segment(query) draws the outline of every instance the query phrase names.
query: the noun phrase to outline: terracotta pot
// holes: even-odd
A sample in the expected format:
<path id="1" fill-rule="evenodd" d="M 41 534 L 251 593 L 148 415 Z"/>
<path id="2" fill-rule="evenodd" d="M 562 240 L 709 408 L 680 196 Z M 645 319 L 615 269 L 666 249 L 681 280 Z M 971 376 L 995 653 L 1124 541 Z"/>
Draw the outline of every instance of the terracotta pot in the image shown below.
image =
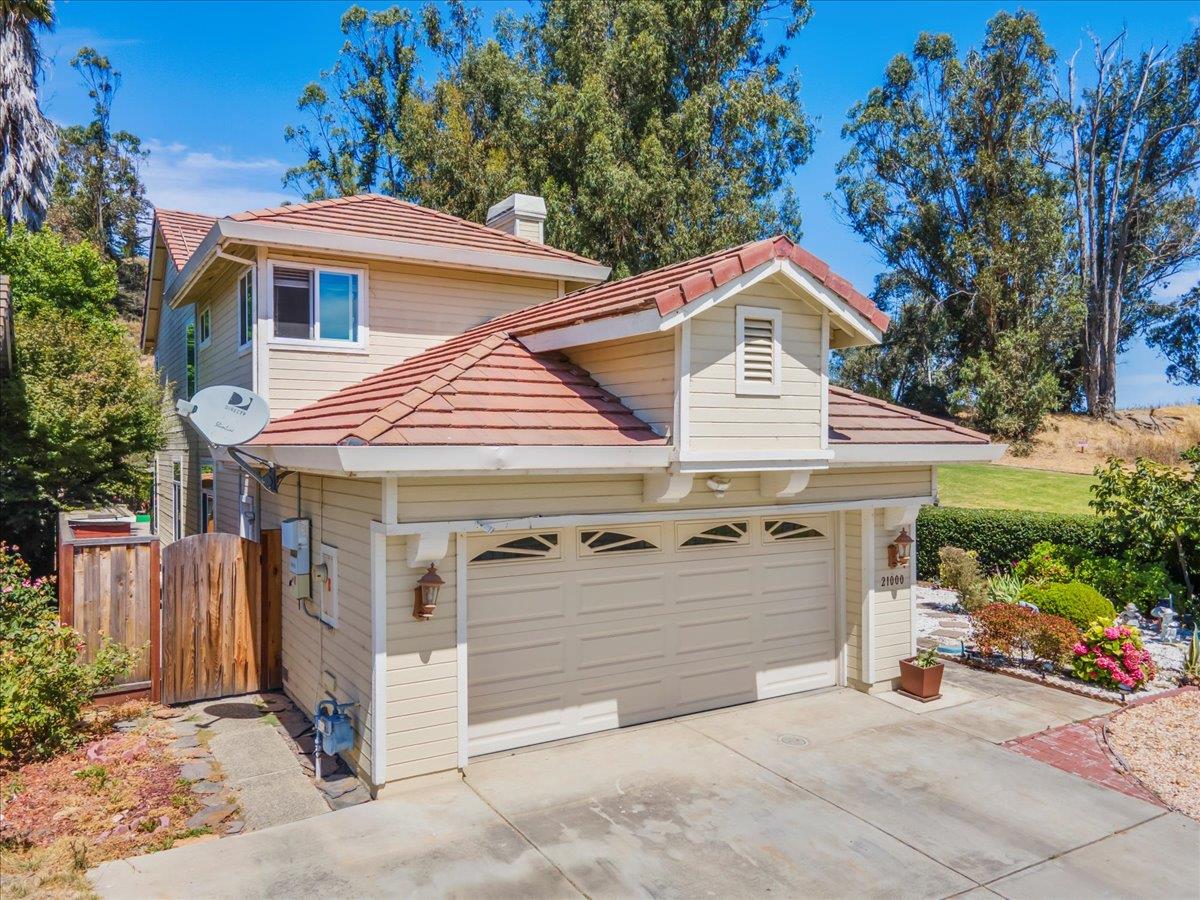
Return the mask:
<path id="1" fill-rule="evenodd" d="M 912 661 L 916 657 L 900 660 L 900 669 L 901 689 L 914 696 L 924 699 L 936 697 L 940 692 L 944 666 L 941 662 L 932 667 L 924 668 L 914 665 Z"/>

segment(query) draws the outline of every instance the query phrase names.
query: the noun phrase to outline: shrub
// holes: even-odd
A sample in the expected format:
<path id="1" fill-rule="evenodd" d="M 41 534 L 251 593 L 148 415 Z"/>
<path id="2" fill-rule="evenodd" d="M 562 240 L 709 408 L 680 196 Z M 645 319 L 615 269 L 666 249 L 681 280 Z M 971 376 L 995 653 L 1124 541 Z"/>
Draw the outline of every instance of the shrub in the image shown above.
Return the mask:
<path id="1" fill-rule="evenodd" d="M 949 507 L 925 507 L 917 519 L 918 572 L 921 578 L 934 578 L 938 569 L 938 553 L 943 546 L 954 546 L 976 551 L 984 571 L 1003 571 L 1026 556 L 1039 541 L 1053 541 L 1078 547 L 1096 555 L 1120 554 L 1121 546 L 1111 535 L 1111 530 L 1095 517 L 1087 515 L 1068 515 L 992 509 L 969 509 Z"/>
<path id="2" fill-rule="evenodd" d="M 17 763 L 49 756 L 76 743 L 80 737 L 82 708 L 101 689 L 111 684 L 128 672 L 132 663 L 133 651 L 107 641 L 99 648 L 92 664 L 82 663 L 78 657 L 83 644 L 76 631 L 59 625 L 55 616 L 53 582 L 48 579 L 31 579 L 28 566 L 10 545 L 0 542 L 0 763 Z"/>
<path id="3" fill-rule="evenodd" d="M 1081 628 L 1086 628 L 1096 621 L 1102 619 L 1111 621 L 1117 615 L 1113 604 L 1091 586 L 1078 582 L 1064 583 L 1036 584 L 1026 586 L 1019 596 L 1019 601 L 1036 606 L 1040 612 L 1065 618 Z"/>
<path id="4" fill-rule="evenodd" d="M 1013 573 L 1000 573 L 989 579 L 987 585 L 988 599 L 992 602 L 998 602 L 1015 604 L 1021 591 L 1025 586 L 1025 580 Z"/>
<path id="5" fill-rule="evenodd" d="M 981 652 L 988 655 L 999 653 L 1016 660 L 1046 661 L 1056 665 L 1064 664 L 1071 656 L 1073 648 L 1080 639 L 1080 630 L 1071 622 L 1061 617 L 1037 612 L 1027 607 L 1006 603 L 990 603 L 972 615 L 975 640 Z"/>
<path id="6" fill-rule="evenodd" d="M 1150 653 L 1144 649 L 1140 633 L 1137 627 L 1113 624 L 1111 620 L 1094 623 L 1073 647 L 1074 658 L 1073 669 L 1076 676 L 1085 681 L 1096 682 L 1111 689 L 1125 688 L 1136 690 L 1155 678 L 1156 668 Z"/>
<path id="7" fill-rule="evenodd" d="M 977 556 L 974 552 L 954 547 L 943 547 L 939 554 L 939 581 L 946 587 L 959 593 L 962 605 L 969 613 L 986 603 L 986 583 L 983 579 Z"/>
<path id="8" fill-rule="evenodd" d="M 1127 558 L 1101 557 L 1088 555 L 1081 560 L 1074 570 L 1074 580 L 1089 584 L 1120 607 L 1132 601 L 1143 613 L 1149 613 L 1165 595 L 1178 593 L 1179 587 L 1171 579 L 1164 565 L 1159 562 L 1146 563 Z"/>
<path id="9" fill-rule="evenodd" d="M 1040 541 L 1034 545 L 1029 554 L 1015 565 L 1014 570 L 1017 575 L 1030 582 L 1045 583 L 1049 582 L 1066 583 L 1073 580 L 1074 563 L 1068 556 L 1066 548 L 1062 545 L 1047 541 Z"/>

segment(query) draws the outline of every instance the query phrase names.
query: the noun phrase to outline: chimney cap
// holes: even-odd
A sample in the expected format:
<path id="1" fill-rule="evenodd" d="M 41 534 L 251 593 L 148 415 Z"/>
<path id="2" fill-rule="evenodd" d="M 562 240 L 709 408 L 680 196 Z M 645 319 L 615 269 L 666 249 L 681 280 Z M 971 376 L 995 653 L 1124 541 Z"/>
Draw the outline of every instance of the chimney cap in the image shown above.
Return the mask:
<path id="1" fill-rule="evenodd" d="M 541 196 L 518 193 L 514 193 L 488 208 L 487 221 L 490 226 L 494 220 L 506 215 L 510 215 L 524 219 L 531 219 L 544 220 L 546 216 L 546 206 L 545 201 Z"/>

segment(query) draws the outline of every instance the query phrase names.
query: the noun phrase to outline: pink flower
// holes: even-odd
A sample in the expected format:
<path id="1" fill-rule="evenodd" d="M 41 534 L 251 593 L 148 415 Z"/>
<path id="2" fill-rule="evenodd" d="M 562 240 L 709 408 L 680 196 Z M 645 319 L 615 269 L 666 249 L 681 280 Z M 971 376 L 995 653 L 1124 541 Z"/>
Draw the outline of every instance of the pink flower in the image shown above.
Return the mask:
<path id="1" fill-rule="evenodd" d="M 1121 637 L 1128 637 L 1131 635 L 1131 631 L 1129 627 L 1123 625 L 1119 627 Z"/>
<path id="2" fill-rule="evenodd" d="M 1121 637 L 1119 629 L 1112 626 L 1110 626 L 1105 628 L 1103 633 L 1105 638 L 1109 640 L 1115 640 Z"/>
<path id="3" fill-rule="evenodd" d="M 1090 651 L 1086 644 L 1081 642 L 1077 642 L 1072 649 L 1075 655 L 1080 656 L 1087 655 Z"/>

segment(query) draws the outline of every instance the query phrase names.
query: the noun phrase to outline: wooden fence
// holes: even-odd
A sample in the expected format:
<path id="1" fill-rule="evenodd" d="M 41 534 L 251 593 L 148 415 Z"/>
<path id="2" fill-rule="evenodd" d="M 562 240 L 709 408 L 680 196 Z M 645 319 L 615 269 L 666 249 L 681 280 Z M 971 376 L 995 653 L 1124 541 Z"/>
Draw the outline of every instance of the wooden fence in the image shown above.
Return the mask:
<path id="1" fill-rule="evenodd" d="M 107 525 L 71 522 L 65 513 L 60 520 L 59 567 L 59 620 L 79 631 L 84 641 L 83 657 L 90 661 L 105 638 L 138 650 L 132 673 L 104 694 L 107 699 L 144 696 L 170 704 L 278 688 L 282 682 L 281 625 L 282 577 L 281 535 L 278 530 L 263 530 L 259 543 L 226 533 L 193 535 L 160 549 L 159 539 L 149 534 L 103 533 Z"/>
<path id="2" fill-rule="evenodd" d="M 69 528 L 63 528 L 59 546 L 59 614 L 61 622 L 78 630 L 84 639 L 83 658 L 90 662 L 106 637 L 136 651 L 134 667 L 127 677 L 104 693 L 107 698 L 145 696 L 159 700 L 160 622 L 159 541 L 151 535 L 127 534 L 104 537 L 74 537 Z"/>
<path id="3" fill-rule="evenodd" d="M 165 704 L 233 695 L 277 687 L 281 680 L 281 544 L 279 531 L 263 531 L 261 544 L 225 532 L 188 536 L 167 546 L 163 554 L 163 660 L 162 699 Z"/>

